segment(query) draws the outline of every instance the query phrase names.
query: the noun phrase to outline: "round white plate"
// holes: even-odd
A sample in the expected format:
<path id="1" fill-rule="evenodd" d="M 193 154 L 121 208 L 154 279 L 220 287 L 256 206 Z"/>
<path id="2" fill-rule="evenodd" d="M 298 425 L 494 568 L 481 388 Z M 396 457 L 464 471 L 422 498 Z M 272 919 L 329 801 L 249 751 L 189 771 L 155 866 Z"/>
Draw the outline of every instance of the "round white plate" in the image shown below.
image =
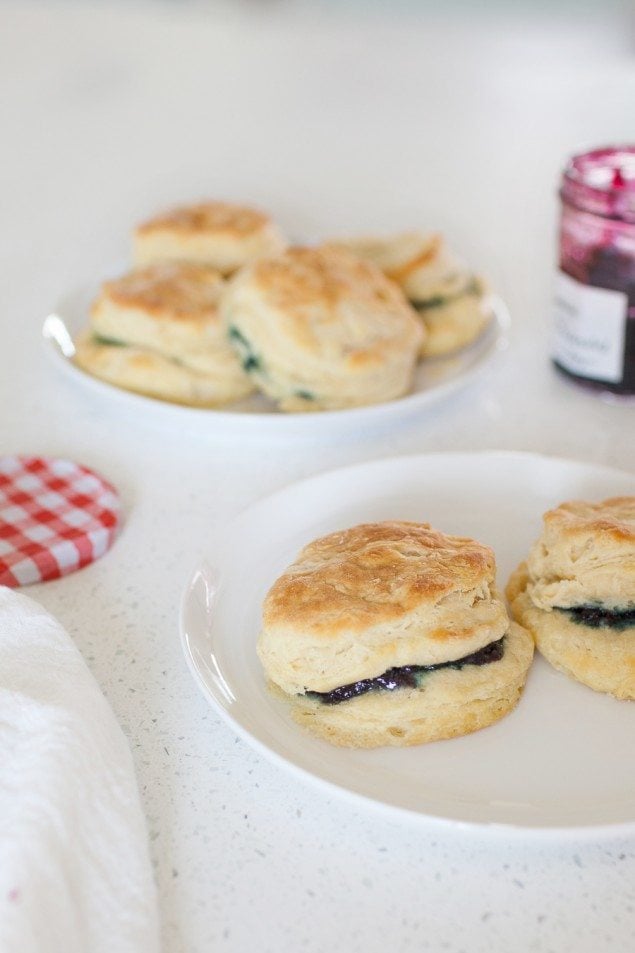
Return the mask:
<path id="1" fill-rule="evenodd" d="M 537 655 L 518 708 L 498 724 L 464 737 L 411 748 L 363 750 L 339 749 L 311 736 L 293 722 L 284 704 L 268 694 L 256 651 L 262 600 L 271 584 L 305 544 L 323 534 L 362 522 L 394 518 L 425 521 L 448 533 L 472 536 L 494 547 L 502 585 L 540 532 L 542 512 L 559 502 L 572 498 L 598 499 L 635 492 L 635 478 L 620 471 L 528 454 L 484 453 L 480 454 L 436 454 L 389 459 L 335 471 L 293 485 L 252 505 L 221 534 L 207 564 L 197 570 L 184 596 L 181 613 L 181 638 L 186 659 L 199 686 L 232 727 L 264 753 L 309 779 L 380 805 L 445 821 L 473 825 L 501 825 L 501 830 L 521 829 L 596 834 L 635 830 L 635 759 L 631 756 L 635 729 L 635 704 L 599 694 L 561 675 Z"/>
<path id="2" fill-rule="evenodd" d="M 252 436 L 268 439 L 275 437 L 311 438 L 324 436 L 332 438 L 364 428 L 381 426 L 412 416 L 466 384 L 500 351 L 506 347 L 506 332 L 509 326 L 509 315 L 504 302 L 495 295 L 489 298 L 493 319 L 485 331 L 473 344 L 446 358 L 429 359 L 420 363 L 416 370 L 413 392 L 404 397 L 390 402 L 347 410 L 309 413 L 280 413 L 265 396 L 257 394 L 219 410 L 186 407 L 129 392 L 102 381 L 79 368 L 73 361 L 74 349 L 73 338 L 87 323 L 90 304 L 96 293 L 93 287 L 70 295 L 61 301 L 57 309 L 45 319 L 42 332 L 48 348 L 64 371 L 77 382 L 112 401 L 124 405 L 129 412 L 136 411 L 165 423 L 175 425 L 183 429 L 230 435 L 235 437 Z"/>

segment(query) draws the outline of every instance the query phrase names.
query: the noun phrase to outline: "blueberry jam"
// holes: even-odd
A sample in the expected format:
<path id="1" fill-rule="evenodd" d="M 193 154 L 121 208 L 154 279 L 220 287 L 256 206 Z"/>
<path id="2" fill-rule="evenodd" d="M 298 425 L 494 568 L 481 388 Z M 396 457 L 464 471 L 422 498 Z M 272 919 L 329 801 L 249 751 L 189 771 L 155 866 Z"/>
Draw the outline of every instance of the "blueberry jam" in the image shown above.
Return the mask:
<path id="1" fill-rule="evenodd" d="M 250 343 L 238 329 L 232 325 L 228 330 L 229 337 L 234 343 L 239 351 L 242 359 L 242 367 L 248 373 L 255 371 L 262 371 L 262 364 L 259 358 L 252 352 Z"/>
<path id="2" fill-rule="evenodd" d="M 620 631 L 635 627 L 635 607 L 609 610 L 600 605 L 587 604 L 573 607 L 557 607 L 559 611 L 567 613 L 574 623 L 592 628 L 602 628 Z"/>
<path id="3" fill-rule="evenodd" d="M 127 347 L 126 342 L 122 341 L 122 340 L 110 337 L 95 333 L 93 336 L 94 341 L 101 345 L 113 347 Z"/>
<path id="4" fill-rule="evenodd" d="M 439 295 L 438 295 L 423 301 L 413 301 L 412 303 L 416 310 L 420 312 L 423 312 L 438 308 L 447 304 L 450 299 Z"/>
<path id="5" fill-rule="evenodd" d="M 260 368 L 260 362 L 257 358 L 250 354 L 250 355 L 244 358 L 242 362 L 243 369 L 248 373 L 252 371 Z"/>
<path id="6" fill-rule="evenodd" d="M 233 325 L 229 327 L 228 335 L 229 333 L 229 338 L 244 347 L 249 348 L 249 343 L 242 333 Z"/>
<path id="7" fill-rule="evenodd" d="M 556 368 L 566 376 L 592 389 L 623 395 L 635 395 L 635 145 L 598 149 L 572 158 L 564 172 L 561 191 L 560 256 L 554 310 L 554 334 L 552 342 L 552 359 Z"/>
<path id="8" fill-rule="evenodd" d="M 471 654 L 453 661 L 429 665 L 415 665 L 392 668 L 375 678 L 365 679 L 339 687 L 329 692 L 306 692 L 307 697 L 313 698 L 325 704 L 335 705 L 373 691 L 393 691 L 400 688 L 415 688 L 419 686 L 422 677 L 427 673 L 446 668 L 461 670 L 464 666 L 473 665 L 480 666 L 501 660 L 504 653 L 504 637 Z"/>
<path id="9" fill-rule="evenodd" d="M 436 295 L 430 298 L 423 300 L 412 300 L 411 302 L 415 309 L 421 313 L 441 307 L 466 296 L 478 296 L 480 293 L 479 285 L 475 278 L 471 278 L 466 286 L 461 290 L 455 293 L 446 295 Z"/>

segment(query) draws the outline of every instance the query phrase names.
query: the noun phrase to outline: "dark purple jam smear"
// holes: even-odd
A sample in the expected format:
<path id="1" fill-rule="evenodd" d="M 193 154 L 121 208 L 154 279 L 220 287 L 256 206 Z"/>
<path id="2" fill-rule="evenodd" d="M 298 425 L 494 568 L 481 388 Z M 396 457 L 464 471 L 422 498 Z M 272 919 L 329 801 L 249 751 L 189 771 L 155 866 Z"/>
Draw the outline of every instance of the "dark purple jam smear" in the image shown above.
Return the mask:
<path id="1" fill-rule="evenodd" d="M 499 660 L 504 656 L 504 637 L 465 657 L 453 661 L 428 665 L 415 665 L 391 668 L 381 675 L 371 679 L 365 679 L 339 687 L 329 692 L 307 692 L 306 696 L 331 705 L 338 704 L 372 691 L 393 691 L 400 688 L 417 688 L 424 674 L 441 669 L 448 668 L 459 670 L 468 665 L 482 666 Z"/>
<path id="2" fill-rule="evenodd" d="M 629 628 L 635 627 L 635 608 L 618 609 L 610 610 L 596 604 L 587 604 L 573 607 L 556 607 L 559 611 L 567 613 L 574 623 L 592 628 L 604 628 L 616 631 L 623 631 Z"/>

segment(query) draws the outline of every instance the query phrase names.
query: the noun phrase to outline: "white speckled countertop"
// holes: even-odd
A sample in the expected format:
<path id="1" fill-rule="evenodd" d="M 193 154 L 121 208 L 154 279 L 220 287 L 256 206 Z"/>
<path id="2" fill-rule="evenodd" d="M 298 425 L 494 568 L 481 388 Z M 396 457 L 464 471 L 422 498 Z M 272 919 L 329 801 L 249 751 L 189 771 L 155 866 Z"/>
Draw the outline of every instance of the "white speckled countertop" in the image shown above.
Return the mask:
<path id="1" fill-rule="evenodd" d="M 591 144 L 635 139 L 635 74 L 617 12 L 572 20 L 567 14 L 510 20 L 502 8 L 485 23 L 419 16 L 411 7 L 392 17 L 359 4 L 347 12 L 287 4 L 232 9 L 228 5 L 0 3 L 0 120 L 4 187 L 0 223 L 1 451 L 69 456 L 99 470 L 121 489 L 127 512 L 126 528 L 111 553 L 79 574 L 28 590 L 68 627 L 111 703 L 132 746 L 143 797 L 161 901 L 165 953 L 323 951 L 447 950 L 451 953 L 632 950 L 635 933 L 635 841 L 535 844 L 451 831 L 365 809 L 297 780 L 238 741 L 204 700 L 187 671 L 178 642 L 177 611 L 189 573 L 232 515 L 268 491 L 320 470 L 397 453 L 495 448 L 530 450 L 635 470 L 634 405 L 607 403 L 561 382 L 548 367 L 546 350 L 558 172 L 566 154 Z M 163 205 L 203 195 L 252 201 L 271 210 L 297 236 L 420 225 L 441 228 L 506 297 L 514 320 L 510 346 L 483 379 L 405 424 L 343 442 L 268 446 L 185 434 L 122 412 L 63 376 L 47 357 L 38 336 L 42 319 L 61 293 L 126 261 L 129 225 Z"/>

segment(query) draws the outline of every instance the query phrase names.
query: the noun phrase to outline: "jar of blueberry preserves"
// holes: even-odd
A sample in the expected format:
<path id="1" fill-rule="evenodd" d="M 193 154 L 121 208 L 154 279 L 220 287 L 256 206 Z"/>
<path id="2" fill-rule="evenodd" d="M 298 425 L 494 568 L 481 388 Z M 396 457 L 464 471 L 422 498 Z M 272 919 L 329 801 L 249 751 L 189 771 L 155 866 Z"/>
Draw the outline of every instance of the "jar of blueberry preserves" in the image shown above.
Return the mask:
<path id="1" fill-rule="evenodd" d="M 556 286 L 552 359 L 557 369 L 569 378 L 595 389 L 623 395 L 635 394 L 635 146 L 601 148 L 573 157 L 564 172 L 560 194 L 562 202 L 559 269 Z"/>

